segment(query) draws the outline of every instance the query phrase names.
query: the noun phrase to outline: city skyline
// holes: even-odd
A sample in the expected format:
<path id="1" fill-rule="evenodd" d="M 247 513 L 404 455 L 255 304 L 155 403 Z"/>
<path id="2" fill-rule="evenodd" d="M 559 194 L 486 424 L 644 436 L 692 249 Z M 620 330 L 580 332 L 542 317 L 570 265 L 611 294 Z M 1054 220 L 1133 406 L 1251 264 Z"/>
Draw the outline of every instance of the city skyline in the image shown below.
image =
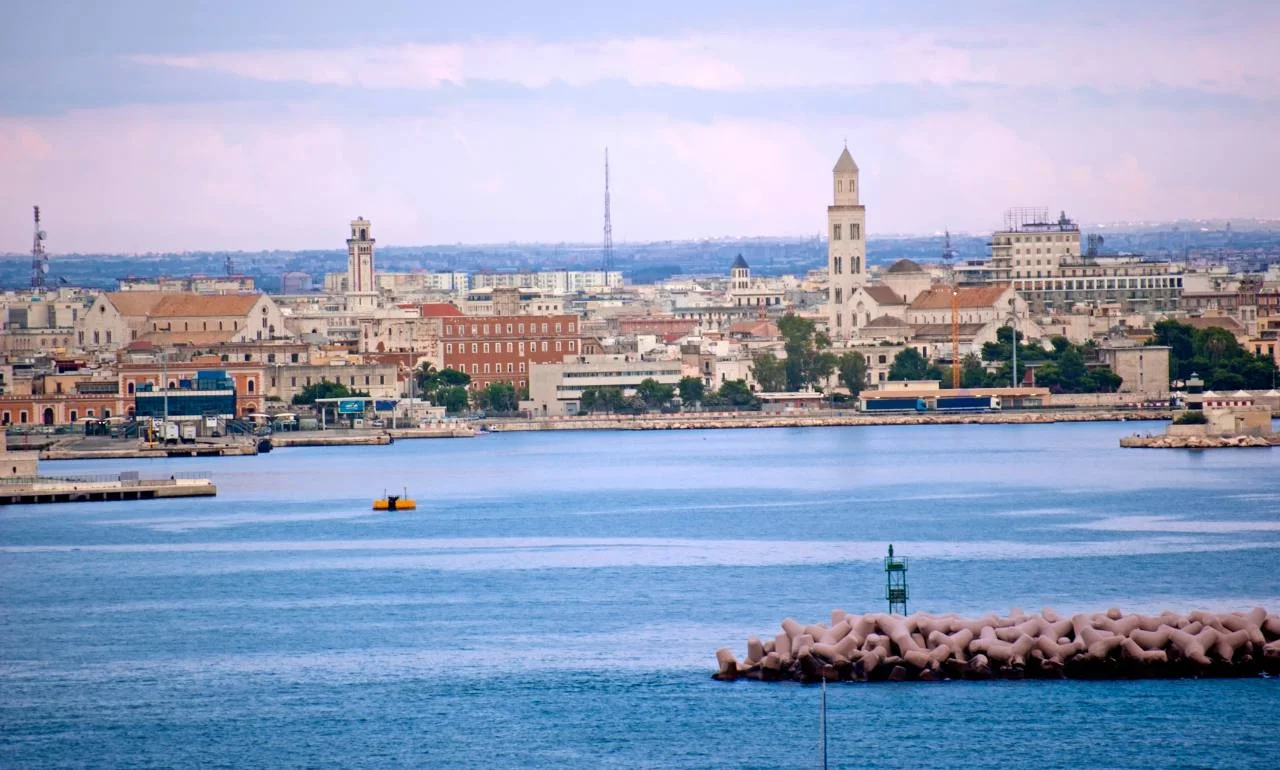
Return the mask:
<path id="1" fill-rule="evenodd" d="M 1280 162 L 1268 132 L 1280 110 L 1280 54 L 1270 48 L 1280 13 L 1264 4 L 1240 3 L 1209 13 L 1189 4 L 1110 6 L 1096 3 L 1032 17 L 1007 2 L 966 7 L 963 16 L 945 6 L 918 4 L 890 12 L 815 3 L 782 15 L 762 4 L 673 6 L 651 16 L 618 9 L 576 9 L 567 16 L 493 4 L 480 9 L 402 7 L 358 18 L 338 4 L 220 5 L 217 12 L 137 2 L 16 9 L 16 28 L 33 33 L 6 45 L 0 91 L 0 251 L 21 253 L 30 248 L 30 205 L 43 205 L 51 253 L 335 248 L 341 244 L 345 222 L 360 214 L 378 222 L 381 242 L 392 244 L 597 242 L 602 222 L 603 146 L 610 146 L 615 241 L 819 235 L 831 167 L 846 140 L 862 171 L 868 235 L 992 230 L 1011 205 L 1043 205 L 1085 221 L 1275 217 L 1267 195 Z"/>

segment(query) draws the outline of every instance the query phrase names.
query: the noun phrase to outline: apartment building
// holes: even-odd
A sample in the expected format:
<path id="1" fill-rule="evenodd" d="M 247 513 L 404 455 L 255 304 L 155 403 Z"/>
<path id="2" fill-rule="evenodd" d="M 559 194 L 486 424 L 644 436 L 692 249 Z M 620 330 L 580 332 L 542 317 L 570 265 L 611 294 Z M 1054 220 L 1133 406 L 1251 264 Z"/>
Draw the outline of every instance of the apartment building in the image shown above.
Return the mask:
<path id="1" fill-rule="evenodd" d="M 626 396 L 634 395 L 636 387 L 646 379 L 654 379 L 660 383 L 677 386 L 683 374 L 683 364 L 680 360 L 652 362 L 638 360 L 630 356 L 602 355 L 598 356 L 584 356 L 569 362 L 539 364 L 532 367 L 529 384 L 529 399 L 534 414 L 540 416 L 565 416 L 579 413 L 583 389 L 605 387 L 620 388 Z"/>

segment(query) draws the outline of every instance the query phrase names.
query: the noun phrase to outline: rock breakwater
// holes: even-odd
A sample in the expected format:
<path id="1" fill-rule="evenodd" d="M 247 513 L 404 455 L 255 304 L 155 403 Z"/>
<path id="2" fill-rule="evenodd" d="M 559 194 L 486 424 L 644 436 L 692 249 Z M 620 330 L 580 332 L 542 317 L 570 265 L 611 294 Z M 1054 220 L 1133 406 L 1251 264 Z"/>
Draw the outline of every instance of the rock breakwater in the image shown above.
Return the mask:
<path id="1" fill-rule="evenodd" d="M 1228 437 L 1154 435 L 1150 436 L 1133 436 L 1121 438 L 1120 445 L 1126 448 L 1148 448 L 1199 449 L 1224 448 L 1251 448 L 1268 447 L 1280 443 L 1280 437 L 1270 439 L 1262 437 L 1245 435 Z"/>
<path id="2" fill-rule="evenodd" d="M 1125 614 L 1117 610 L 1064 617 L 1047 608 L 1034 615 L 1014 609 L 1007 618 L 992 615 L 967 620 L 952 614 L 937 616 L 918 613 L 908 616 L 881 614 L 851 615 L 835 609 L 830 624 L 803 625 L 790 617 L 782 621 L 781 632 L 771 638 L 748 638 L 745 659 L 738 659 L 728 647 L 717 650 L 717 680 L 744 678 L 772 681 L 902 681 L 906 680 L 1060 678 L 1105 679 L 1255 676 L 1262 673 L 1280 674 L 1280 617 L 1258 608 L 1247 613 Z"/>

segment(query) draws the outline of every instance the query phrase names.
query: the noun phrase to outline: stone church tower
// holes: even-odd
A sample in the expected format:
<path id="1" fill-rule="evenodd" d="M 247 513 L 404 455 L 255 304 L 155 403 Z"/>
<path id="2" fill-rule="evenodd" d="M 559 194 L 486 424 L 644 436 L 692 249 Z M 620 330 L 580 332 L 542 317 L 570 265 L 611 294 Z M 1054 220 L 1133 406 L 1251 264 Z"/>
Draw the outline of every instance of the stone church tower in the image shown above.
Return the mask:
<path id="1" fill-rule="evenodd" d="M 854 324 L 849 305 L 854 289 L 866 283 L 865 244 L 865 207 L 859 203 L 859 169 L 845 146 L 833 169 L 834 204 L 828 207 L 828 275 L 829 279 L 828 314 L 829 333 L 834 337 L 845 337 L 854 333 Z"/>
<path id="2" fill-rule="evenodd" d="M 347 239 L 348 249 L 348 271 L 347 282 L 348 304 L 352 309 L 377 306 L 377 288 L 374 276 L 374 249 L 375 241 L 371 235 L 371 223 L 362 217 L 350 222 L 351 236 Z"/>

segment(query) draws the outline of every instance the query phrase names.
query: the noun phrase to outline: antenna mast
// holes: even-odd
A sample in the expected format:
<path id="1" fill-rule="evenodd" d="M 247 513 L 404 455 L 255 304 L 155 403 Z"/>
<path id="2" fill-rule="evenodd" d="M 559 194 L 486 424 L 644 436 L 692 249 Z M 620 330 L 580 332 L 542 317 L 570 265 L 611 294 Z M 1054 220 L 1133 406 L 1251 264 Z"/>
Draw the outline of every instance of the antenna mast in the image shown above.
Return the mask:
<path id="1" fill-rule="evenodd" d="M 608 151 L 606 146 L 605 151 L 605 176 L 604 209 L 603 239 L 602 260 L 603 269 L 606 273 L 612 268 L 613 256 L 613 245 L 609 181 L 609 174 Z"/>
<path id="2" fill-rule="evenodd" d="M 33 207 L 34 217 L 34 231 L 32 252 L 31 289 L 43 289 L 46 285 L 46 276 L 49 270 L 48 256 L 45 251 L 44 244 L 46 233 L 40 228 L 40 209 L 38 205 Z"/>
<path id="3" fill-rule="evenodd" d="M 231 277 L 235 276 L 235 267 L 233 255 L 229 253 L 225 256 L 224 265 L 225 272 L 227 277 Z"/>

